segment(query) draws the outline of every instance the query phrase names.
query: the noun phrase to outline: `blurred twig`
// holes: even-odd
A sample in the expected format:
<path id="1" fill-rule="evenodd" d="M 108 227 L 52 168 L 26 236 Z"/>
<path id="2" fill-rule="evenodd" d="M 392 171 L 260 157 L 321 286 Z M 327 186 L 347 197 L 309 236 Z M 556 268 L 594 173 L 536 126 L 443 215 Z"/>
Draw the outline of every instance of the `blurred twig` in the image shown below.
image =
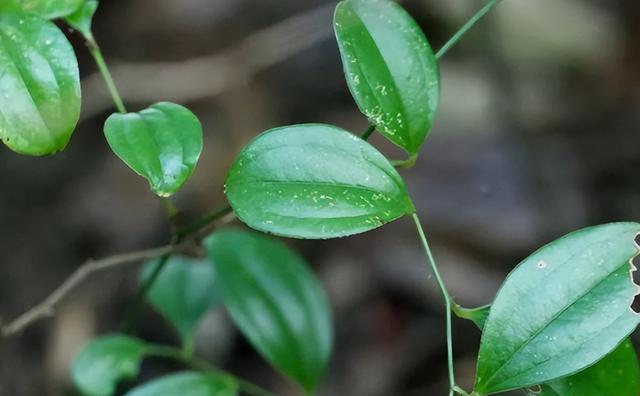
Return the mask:
<path id="1" fill-rule="evenodd" d="M 116 62 L 110 67 L 115 80 L 119 82 L 119 90 L 125 102 L 142 102 L 162 100 L 189 101 L 214 96 L 245 82 L 259 72 L 316 45 L 331 36 L 331 11 L 334 4 L 328 4 L 295 16 L 291 17 L 252 34 L 230 49 L 218 54 L 177 62 L 132 63 Z M 113 103 L 98 72 L 83 79 L 83 91 L 91 93 L 83 95 L 84 100 L 82 119 L 89 119 L 111 108 Z"/>
<path id="2" fill-rule="evenodd" d="M 154 248 L 107 257 L 99 260 L 89 260 L 82 265 L 53 292 L 47 298 L 24 313 L 11 322 L 2 326 L 1 332 L 3 336 L 10 336 L 20 332 L 31 324 L 43 318 L 53 315 L 57 306 L 61 300 L 87 278 L 92 273 L 114 268 L 123 265 L 159 257 L 172 252 L 179 250 L 181 246 L 177 246 L 167 245 L 162 247 Z"/>
<path id="3" fill-rule="evenodd" d="M 215 227 L 215 222 L 219 220 L 223 224 L 230 222 L 235 216 L 227 210 L 223 211 L 217 209 L 211 212 L 218 215 L 216 217 L 210 214 L 203 216 L 210 221 L 206 224 L 199 220 L 196 226 L 191 227 L 187 239 L 182 243 L 169 245 L 106 257 L 98 260 L 88 260 L 74 271 L 63 283 L 41 302 L 32 307 L 12 321 L 6 324 L 0 323 L 0 334 L 5 337 L 15 335 L 39 320 L 53 315 L 60 302 L 72 291 L 93 273 L 115 268 L 120 266 L 158 258 L 183 251 L 189 246 L 198 241 Z"/>

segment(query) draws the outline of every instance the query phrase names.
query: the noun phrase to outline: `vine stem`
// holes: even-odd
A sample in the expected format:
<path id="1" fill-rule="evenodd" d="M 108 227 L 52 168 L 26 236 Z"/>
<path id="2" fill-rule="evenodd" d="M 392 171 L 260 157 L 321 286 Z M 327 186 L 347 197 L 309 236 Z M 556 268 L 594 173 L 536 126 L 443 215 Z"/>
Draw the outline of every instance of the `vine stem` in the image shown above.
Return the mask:
<path id="1" fill-rule="evenodd" d="M 127 111 L 120 95 L 118 91 L 112 76 L 106 63 L 99 46 L 93 37 L 86 37 L 88 45 L 89 51 L 94 59 L 103 78 L 110 94 L 117 109 L 121 113 L 126 113 Z"/>
<path id="2" fill-rule="evenodd" d="M 446 308 L 446 326 L 447 352 L 448 372 L 450 387 L 450 396 L 452 396 L 456 387 L 453 359 L 452 319 L 452 300 L 437 266 L 429 245 L 418 215 L 414 211 L 412 218 L 415 224 L 419 237 L 424 249 L 427 259 L 438 285 L 444 300 Z"/>
<path id="3" fill-rule="evenodd" d="M 369 126 L 361 136 L 362 139 L 366 141 L 376 129 L 376 125 L 372 124 L 369 125 Z"/>
<path id="4" fill-rule="evenodd" d="M 149 345 L 146 353 L 150 356 L 169 358 L 179 361 L 191 367 L 200 371 L 217 374 L 223 376 L 231 378 L 238 384 L 241 391 L 247 394 L 255 396 L 277 396 L 277 395 L 252 383 L 214 366 L 205 360 L 198 357 L 185 354 L 181 349 L 169 346 L 156 344 Z"/>
<path id="5" fill-rule="evenodd" d="M 230 205 L 226 205 L 215 209 L 201 218 L 191 225 L 177 231 L 177 234 L 180 238 L 197 233 L 217 219 L 225 216 L 233 212 L 233 210 Z"/>
<path id="6" fill-rule="evenodd" d="M 475 14 L 452 36 L 440 49 L 435 56 L 438 60 L 444 56 L 451 48 L 457 44 L 460 40 L 469 30 L 475 26 L 478 21 L 479 21 L 503 0 L 491 0 Z"/>
<path id="7" fill-rule="evenodd" d="M 164 198 L 163 201 L 165 205 L 166 215 L 172 230 L 172 237 L 170 245 L 178 245 L 184 241 L 187 237 L 194 235 L 217 220 L 232 212 L 232 208 L 228 205 L 215 209 L 198 220 L 193 224 L 182 230 L 178 228 L 176 218 L 178 211 L 169 199 Z M 159 258 L 150 275 L 142 284 L 138 289 L 133 301 L 126 314 L 122 329 L 126 333 L 132 332 L 147 295 L 165 268 L 167 264 L 171 254 L 165 254 Z M 187 348 L 187 345 L 182 346 Z"/>

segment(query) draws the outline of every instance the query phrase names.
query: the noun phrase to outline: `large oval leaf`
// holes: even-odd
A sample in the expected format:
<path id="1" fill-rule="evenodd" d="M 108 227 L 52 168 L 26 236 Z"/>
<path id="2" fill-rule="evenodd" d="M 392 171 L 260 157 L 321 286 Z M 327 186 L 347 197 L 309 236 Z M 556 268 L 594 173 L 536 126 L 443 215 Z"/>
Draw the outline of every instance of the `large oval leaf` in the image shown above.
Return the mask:
<path id="1" fill-rule="evenodd" d="M 220 231 L 207 238 L 205 244 L 216 271 L 225 304 L 237 326 L 268 361 L 308 391 L 313 390 L 325 370 L 332 346 L 332 328 L 330 312 L 325 295 L 319 283 L 301 258 L 282 243 L 257 234 L 238 231 Z"/>
<path id="2" fill-rule="evenodd" d="M 439 72 L 436 59 L 426 38 L 418 25 L 402 7 L 392 0 L 346 0 L 338 4 L 334 18 L 334 27 L 349 88 L 360 109 L 384 136 L 413 156 L 417 154 L 434 121 L 439 101 Z"/>
<path id="3" fill-rule="evenodd" d="M 488 394 L 542 383 L 574 373 L 598 361 L 611 351 L 637 327 L 640 317 L 629 308 L 638 289 L 630 277 L 631 260 L 639 252 L 633 240 L 640 231 L 640 223 L 613 223 L 577 231 L 545 246 L 524 260 L 509 276 L 500 290 L 492 307 L 483 332 L 478 362 L 476 388 L 478 394 Z"/>
<path id="4" fill-rule="evenodd" d="M 337 127 L 318 124 L 306 124 L 273 129 L 262 134 L 249 143 L 239 155 L 230 169 L 226 184 L 226 193 L 230 203 L 239 218 L 253 228 L 283 236 L 302 238 L 332 238 L 368 231 L 414 211 L 403 180 L 394 168 L 383 155 L 365 141 Z"/>
<path id="5" fill-rule="evenodd" d="M 581 372 L 540 385 L 539 389 L 524 391 L 530 396 L 636 396 L 640 395 L 640 369 L 638 365 L 638 360 L 631 341 L 627 339 L 611 353 L 597 363 Z M 482 330 L 490 313 L 490 305 L 477 308 L 469 309 L 458 307 L 454 308 L 457 316 L 473 321 Z"/>
<path id="6" fill-rule="evenodd" d="M 186 181 L 192 173 L 199 158 L 202 148 L 202 127 L 196 116 L 186 108 L 176 104 L 163 102 L 154 105 L 137 113 L 122 114 L 118 113 L 111 115 L 105 123 L 105 135 L 109 144 L 116 155 L 138 174 L 144 177 L 149 181 L 151 189 L 159 196 L 169 196 L 175 193 Z"/>
<path id="7" fill-rule="evenodd" d="M 222 300 L 217 290 L 213 268 L 209 265 L 207 260 L 197 259 L 181 256 L 171 256 L 166 263 L 162 271 L 147 294 L 147 298 L 156 309 L 160 312 L 175 326 L 184 342 L 189 342 L 196 326 L 204 313 L 215 303 Z M 143 266 L 141 277 L 143 281 L 147 279 L 155 268 L 158 263 L 156 259 Z"/>
<path id="8" fill-rule="evenodd" d="M 73 49 L 61 31 L 52 23 L 32 15 L 8 12 L 0 14 L 0 139 L 10 148 L 19 153 L 33 155 L 42 155 L 54 153 L 63 149 L 67 144 L 79 118 L 80 110 L 80 87 L 78 67 Z"/>
<path id="9" fill-rule="evenodd" d="M 640 392 L 640 370 L 636 353 L 630 340 L 625 340 L 618 348 L 595 365 L 583 371 L 572 376 L 552 381 L 542 385 L 539 391 L 528 391 L 529 396 L 638 396 Z"/>
<path id="10" fill-rule="evenodd" d="M 128 396 L 231 396 L 236 396 L 238 393 L 238 386 L 236 382 L 233 378 L 216 374 L 206 374 L 194 372 L 184 372 L 170 375 L 169 375 L 140 386 L 125 394 Z"/>
<path id="11" fill-rule="evenodd" d="M 109 396 L 114 394 L 118 382 L 125 379 L 131 379 L 136 377 L 146 350 L 145 344 L 134 338 L 122 335 L 114 335 L 100 338 L 88 343 L 74 360 L 72 367 L 72 379 L 79 390 L 86 396 Z"/>
<path id="12" fill-rule="evenodd" d="M 44 18 L 51 19 L 59 18 L 67 16 L 75 12 L 82 4 L 85 0 L 2 0 L 2 4 L 0 4 L 0 11 L 12 10 L 26 12 L 36 14 Z"/>

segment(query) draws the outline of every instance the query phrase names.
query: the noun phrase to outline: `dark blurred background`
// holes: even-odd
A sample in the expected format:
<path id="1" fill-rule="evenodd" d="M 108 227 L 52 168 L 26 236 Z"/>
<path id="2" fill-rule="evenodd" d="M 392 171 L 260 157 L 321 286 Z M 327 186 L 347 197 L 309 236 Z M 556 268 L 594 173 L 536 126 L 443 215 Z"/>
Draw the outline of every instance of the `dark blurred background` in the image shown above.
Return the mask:
<path id="1" fill-rule="evenodd" d="M 404 172 L 450 290 L 462 305 L 489 304 L 506 273 L 535 248 L 577 228 L 614 220 L 640 220 L 640 183 L 636 180 L 640 162 L 640 2 L 633 0 L 506 0 L 442 60 L 442 104 L 437 121 L 415 168 Z M 361 133 L 367 125 L 348 93 L 330 23 L 333 2 L 296 0 L 103 0 L 93 28 L 130 110 L 137 110 L 162 99 L 187 104 L 201 119 L 205 128 L 205 150 L 194 176 L 175 200 L 188 220 L 224 204 L 223 181 L 232 158 L 251 137 L 273 126 L 304 122 L 327 122 Z M 30 159 L 0 148 L 0 252 L 0 316 L 7 321 L 41 300 L 86 259 L 164 244 L 169 237 L 161 206 L 141 180 L 108 150 L 101 126 L 113 108 L 79 35 L 69 31 L 83 71 L 84 114 L 68 149 L 52 157 Z M 289 241 L 305 255 L 323 280 L 334 308 L 337 340 L 331 366 L 319 395 L 378 396 L 444 395 L 447 384 L 443 303 L 427 270 L 411 221 L 401 220 L 372 232 L 346 239 L 316 242 Z M 98 334 L 116 331 L 137 284 L 138 265 L 95 275 L 65 300 L 56 316 L 39 323 L 15 337 L 0 340 L 0 396 L 73 395 L 68 378 L 69 361 L 86 341 Z M 197 351 L 217 364 L 287 396 L 296 391 L 270 369 L 235 330 L 223 309 L 209 313 L 199 328 Z M 439 48 L 482 3 L 469 0 L 408 0 L 403 3 L 423 27 L 434 48 Z M 471 323 L 455 320 L 456 367 L 460 383 L 468 389 L 472 385 L 479 334 Z M 154 341 L 176 343 L 178 338 L 164 320 L 147 307 L 138 334 Z M 157 360 L 144 362 L 143 380 L 179 367 Z M 401 155 L 377 136 L 371 141 L 394 158 Z"/>

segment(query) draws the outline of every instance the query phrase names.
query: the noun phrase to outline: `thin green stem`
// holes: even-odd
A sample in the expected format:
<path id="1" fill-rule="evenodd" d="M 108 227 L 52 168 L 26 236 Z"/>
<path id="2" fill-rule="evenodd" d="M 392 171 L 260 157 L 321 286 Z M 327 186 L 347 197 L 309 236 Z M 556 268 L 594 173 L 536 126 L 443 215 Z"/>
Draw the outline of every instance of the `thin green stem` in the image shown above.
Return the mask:
<path id="1" fill-rule="evenodd" d="M 214 366 L 205 360 L 196 356 L 191 356 L 184 353 L 183 350 L 169 346 L 156 344 L 148 345 L 147 354 L 151 356 L 167 358 L 179 361 L 194 369 L 208 373 L 212 373 L 234 379 L 239 386 L 240 390 L 245 393 L 254 396 L 277 396 L 277 395 L 246 380 L 237 377 L 229 373 Z"/>
<path id="2" fill-rule="evenodd" d="M 178 221 L 179 211 L 173 202 L 169 197 L 160 197 L 161 201 L 165 210 L 165 216 L 170 227 L 173 238 L 177 238 L 176 237 L 178 233 L 179 225 Z"/>
<path id="3" fill-rule="evenodd" d="M 452 305 L 452 311 L 458 318 L 474 321 L 478 318 L 481 313 L 490 308 L 491 304 L 486 305 L 474 308 L 467 308 L 460 305 L 454 302 Z"/>
<path id="4" fill-rule="evenodd" d="M 230 205 L 226 205 L 223 207 L 217 208 L 212 211 L 201 218 L 194 223 L 190 225 L 185 228 L 178 231 L 178 235 L 181 239 L 189 235 L 193 235 L 207 226 L 218 219 L 234 211 L 233 210 Z"/>
<path id="5" fill-rule="evenodd" d="M 361 135 L 361 138 L 366 141 L 372 134 L 375 131 L 376 127 L 375 125 L 371 124 L 370 124 L 366 131 Z"/>
<path id="6" fill-rule="evenodd" d="M 456 45 L 461 38 L 479 21 L 503 0 L 491 0 L 465 23 L 443 46 L 435 55 L 438 60 L 444 56 L 452 47 Z"/>
<path id="7" fill-rule="evenodd" d="M 167 264 L 170 255 L 166 254 L 161 257 L 154 267 L 151 274 L 138 289 L 133 301 L 128 308 L 125 314 L 125 320 L 122 326 L 122 331 L 126 333 L 131 333 L 134 329 L 145 299 L 149 291 Z"/>
<path id="8" fill-rule="evenodd" d="M 457 386 L 454 386 L 453 391 L 458 394 L 464 396 L 471 396 L 465 390 Z"/>
<path id="9" fill-rule="evenodd" d="M 451 311 L 452 303 L 452 299 L 441 276 L 430 248 L 419 218 L 416 213 L 412 213 L 412 218 L 414 222 L 430 266 L 444 299 L 446 308 L 446 326 L 447 352 L 448 370 L 450 386 L 450 395 L 452 395 L 453 391 L 456 387 L 453 359 L 452 319 Z"/>
<path id="10" fill-rule="evenodd" d="M 91 37 L 87 37 L 89 50 L 94 59 L 103 78 L 110 94 L 117 109 L 121 113 L 126 113 L 127 111 L 121 98 L 111 74 L 105 61 L 99 46 L 95 40 Z"/>

